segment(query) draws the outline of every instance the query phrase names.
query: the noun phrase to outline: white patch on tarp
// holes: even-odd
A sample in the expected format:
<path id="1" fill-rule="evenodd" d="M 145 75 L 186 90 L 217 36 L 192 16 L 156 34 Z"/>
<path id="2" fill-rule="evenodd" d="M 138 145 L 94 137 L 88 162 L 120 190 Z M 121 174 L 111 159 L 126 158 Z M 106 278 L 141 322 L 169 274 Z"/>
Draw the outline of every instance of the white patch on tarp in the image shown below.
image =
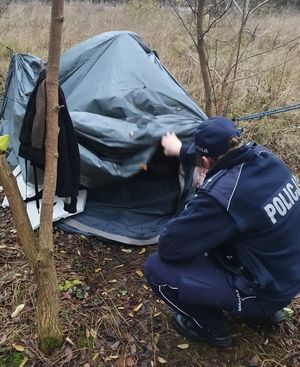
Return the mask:
<path id="1" fill-rule="evenodd" d="M 70 213 L 64 210 L 64 202 L 62 198 L 55 196 L 54 200 L 53 217 L 53 222 L 57 221 L 64 218 L 67 218 L 76 214 L 83 212 L 85 206 L 87 195 L 87 190 L 80 190 L 78 194 L 77 203 L 77 213 Z M 19 166 L 17 166 L 13 172 L 13 173 L 16 178 L 18 187 L 20 191 L 21 195 L 23 199 L 29 198 L 35 195 L 35 189 L 33 185 L 27 182 L 27 188 L 25 183 Z M 40 224 L 40 209 L 38 213 L 36 205 L 36 201 L 34 199 L 33 201 L 26 203 L 26 208 L 32 227 L 34 230 L 38 228 Z M 9 205 L 6 195 L 2 203 L 3 208 L 9 207 Z M 43 188 L 39 186 L 39 191 Z M 40 202 L 40 207 L 41 209 L 41 199 Z"/>

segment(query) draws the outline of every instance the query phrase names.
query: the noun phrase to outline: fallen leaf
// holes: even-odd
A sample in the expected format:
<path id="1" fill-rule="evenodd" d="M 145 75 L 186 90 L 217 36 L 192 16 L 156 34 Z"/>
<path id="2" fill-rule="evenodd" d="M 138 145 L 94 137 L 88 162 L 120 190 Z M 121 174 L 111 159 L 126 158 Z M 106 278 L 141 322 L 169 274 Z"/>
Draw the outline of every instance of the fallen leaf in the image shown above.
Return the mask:
<path id="1" fill-rule="evenodd" d="M 139 252 L 139 254 L 141 254 L 145 253 L 146 249 L 144 248 L 142 248 Z"/>
<path id="2" fill-rule="evenodd" d="M 150 288 L 145 284 L 143 284 L 143 288 L 147 290 Z"/>
<path id="3" fill-rule="evenodd" d="M 68 337 L 66 337 L 66 342 L 72 345 L 72 346 L 76 346 L 74 342 Z"/>
<path id="4" fill-rule="evenodd" d="M 97 337 L 97 333 L 94 329 L 90 329 L 90 335 L 95 339 Z"/>
<path id="5" fill-rule="evenodd" d="M 159 313 L 154 314 L 154 318 L 160 315 L 161 313 L 162 312 L 157 312 Z"/>
<path id="6" fill-rule="evenodd" d="M 159 358 L 157 358 L 160 363 L 163 364 L 167 363 L 167 361 L 163 358 L 159 356 L 157 357 Z"/>
<path id="7" fill-rule="evenodd" d="M 113 351 L 117 349 L 120 344 L 120 343 L 121 342 L 117 341 L 111 345 L 110 348 L 110 349 L 114 350 Z"/>
<path id="8" fill-rule="evenodd" d="M 260 364 L 259 359 L 257 355 L 254 355 L 251 359 L 249 365 L 250 363 L 250 367 L 258 367 Z"/>
<path id="9" fill-rule="evenodd" d="M 142 307 L 143 305 L 143 303 L 141 303 L 133 309 L 134 312 L 138 312 Z"/>
<path id="10" fill-rule="evenodd" d="M 4 343 L 7 339 L 7 334 L 5 334 L 1 337 L 0 341 L 0 345 Z"/>
<path id="11" fill-rule="evenodd" d="M 115 266 L 115 270 L 116 269 L 124 267 L 124 264 L 119 265 Z"/>
<path id="12" fill-rule="evenodd" d="M 189 348 L 189 344 L 187 343 L 183 343 L 185 344 L 180 344 L 176 346 L 180 349 L 188 349 Z"/>
<path id="13" fill-rule="evenodd" d="M 131 313 L 133 312 L 129 312 L 128 314 L 130 317 L 134 317 L 135 316 Z"/>
<path id="14" fill-rule="evenodd" d="M 130 253 L 133 251 L 130 249 L 123 249 L 125 248 L 121 249 L 121 251 L 126 253 Z"/>
<path id="15" fill-rule="evenodd" d="M 73 353 L 71 349 L 72 348 L 67 347 L 64 351 L 64 353 L 66 357 L 67 362 L 70 362 L 71 361 L 73 357 Z"/>
<path id="16" fill-rule="evenodd" d="M 2 245 L 1 243 L 0 248 L 0 249 L 4 249 L 8 246 L 5 245 Z"/>
<path id="17" fill-rule="evenodd" d="M 89 329 L 86 328 L 86 337 L 89 338 L 90 337 L 90 333 Z"/>
<path id="18" fill-rule="evenodd" d="M 129 356 L 126 360 L 126 365 L 129 367 L 130 367 L 134 366 L 134 362 L 135 363 L 133 359 L 130 357 Z"/>
<path id="19" fill-rule="evenodd" d="M 136 273 L 139 277 L 143 277 L 144 275 L 142 271 L 141 270 L 137 270 Z"/>
<path id="20" fill-rule="evenodd" d="M 111 279 L 113 280 L 109 280 L 108 283 L 116 283 L 118 281 L 115 279 Z"/>
<path id="21" fill-rule="evenodd" d="M 103 269 L 99 268 L 97 268 L 93 271 L 95 271 L 95 273 L 97 273 L 101 271 Z"/>
<path id="22" fill-rule="evenodd" d="M 134 344 L 132 344 L 130 348 L 131 354 L 134 355 L 136 354 L 137 350 L 136 345 Z"/>
<path id="23" fill-rule="evenodd" d="M 93 362 L 95 362 L 99 355 L 99 353 L 95 353 L 93 357 L 92 358 Z"/>
<path id="24" fill-rule="evenodd" d="M 106 362 L 111 360 L 119 358 L 119 355 L 110 355 L 112 356 L 108 356 L 103 359 L 106 361 Z"/>
<path id="25" fill-rule="evenodd" d="M 124 367 L 126 366 L 125 363 L 124 357 L 123 356 L 121 357 L 116 361 L 115 362 L 114 367 Z"/>
<path id="26" fill-rule="evenodd" d="M 13 348 L 20 352 L 24 352 L 25 348 L 24 346 L 19 344 L 13 343 L 12 346 Z"/>
<path id="27" fill-rule="evenodd" d="M 19 304 L 11 315 L 11 318 L 13 318 L 17 317 L 24 308 L 25 306 L 25 304 L 20 304 L 20 306 Z"/>
<path id="28" fill-rule="evenodd" d="M 19 367 L 24 367 L 28 360 L 28 356 L 27 358 L 26 355 L 20 364 Z"/>

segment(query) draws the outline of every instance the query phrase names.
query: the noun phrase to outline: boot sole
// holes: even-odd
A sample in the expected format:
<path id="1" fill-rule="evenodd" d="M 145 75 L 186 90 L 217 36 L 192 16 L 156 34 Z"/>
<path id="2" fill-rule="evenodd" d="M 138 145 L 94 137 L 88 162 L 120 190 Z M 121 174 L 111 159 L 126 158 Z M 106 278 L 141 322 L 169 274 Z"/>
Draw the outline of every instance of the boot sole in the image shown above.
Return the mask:
<path id="1" fill-rule="evenodd" d="M 176 318 L 173 318 L 172 322 L 174 327 L 178 333 L 182 335 L 187 339 L 191 341 L 198 342 L 206 343 L 210 346 L 222 351 L 231 349 L 233 345 L 232 341 L 232 337 L 230 336 L 222 338 L 212 338 L 205 336 L 195 336 L 190 334 L 177 322 Z"/>

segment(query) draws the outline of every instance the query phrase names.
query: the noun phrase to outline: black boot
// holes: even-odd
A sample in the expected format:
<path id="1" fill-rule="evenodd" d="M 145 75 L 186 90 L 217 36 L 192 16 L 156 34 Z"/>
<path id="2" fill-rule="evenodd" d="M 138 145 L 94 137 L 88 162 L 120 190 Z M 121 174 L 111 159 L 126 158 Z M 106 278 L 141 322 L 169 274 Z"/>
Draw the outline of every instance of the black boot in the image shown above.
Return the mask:
<path id="1" fill-rule="evenodd" d="M 269 315 L 264 319 L 249 319 L 245 320 L 245 323 L 250 327 L 255 329 L 258 328 L 274 329 L 277 325 L 285 320 L 286 320 L 286 316 L 284 310 L 278 310 L 278 311 L 274 313 Z"/>
<path id="2" fill-rule="evenodd" d="M 285 320 L 286 318 L 286 316 L 284 310 L 280 310 L 276 312 L 275 313 L 268 317 L 268 323 L 272 325 L 276 325 Z"/>
<path id="3" fill-rule="evenodd" d="M 176 330 L 182 335 L 188 339 L 192 341 L 198 342 L 202 342 L 207 344 L 218 349 L 223 350 L 230 349 L 232 346 L 232 339 L 231 335 L 227 332 L 220 333 L 220 336 L 216 333 L 210 333 L 207 329 L 199 327 L 195 322 L 188 318 L 186 318 L 180 314 L 176 314 L 173 319 L 173 323 Z"/>

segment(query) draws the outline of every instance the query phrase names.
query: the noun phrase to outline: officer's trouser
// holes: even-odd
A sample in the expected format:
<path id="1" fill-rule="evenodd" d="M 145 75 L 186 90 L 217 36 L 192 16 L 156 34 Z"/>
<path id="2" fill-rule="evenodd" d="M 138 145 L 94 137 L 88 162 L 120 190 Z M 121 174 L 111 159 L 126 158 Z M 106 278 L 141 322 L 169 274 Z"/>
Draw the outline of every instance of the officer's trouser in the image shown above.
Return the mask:
<path id="1" fill-rule="evenodd" d="M 258 299 L 254 292 L 251 294 L 245 294 L 234 287 L 231 274 L 218 267 L 216 263 L 207 256 L 202 255 L 185 264 L 177 264 L 165 262 L 160 259 L 158 253 L 154 253 L 148 257 L 145 267 L 145 272 L 149 284 L 159 297 L 177 312 L 192 319 L 199 326 L 205 328 L 214 334 L 218 334 L 229 331 L 222 311 L 239 316 L 244 319 L 250 319 L 265 320 L 278 310 L 286 305 L 286 303 L 275 303 L 265 302 Z"/>

